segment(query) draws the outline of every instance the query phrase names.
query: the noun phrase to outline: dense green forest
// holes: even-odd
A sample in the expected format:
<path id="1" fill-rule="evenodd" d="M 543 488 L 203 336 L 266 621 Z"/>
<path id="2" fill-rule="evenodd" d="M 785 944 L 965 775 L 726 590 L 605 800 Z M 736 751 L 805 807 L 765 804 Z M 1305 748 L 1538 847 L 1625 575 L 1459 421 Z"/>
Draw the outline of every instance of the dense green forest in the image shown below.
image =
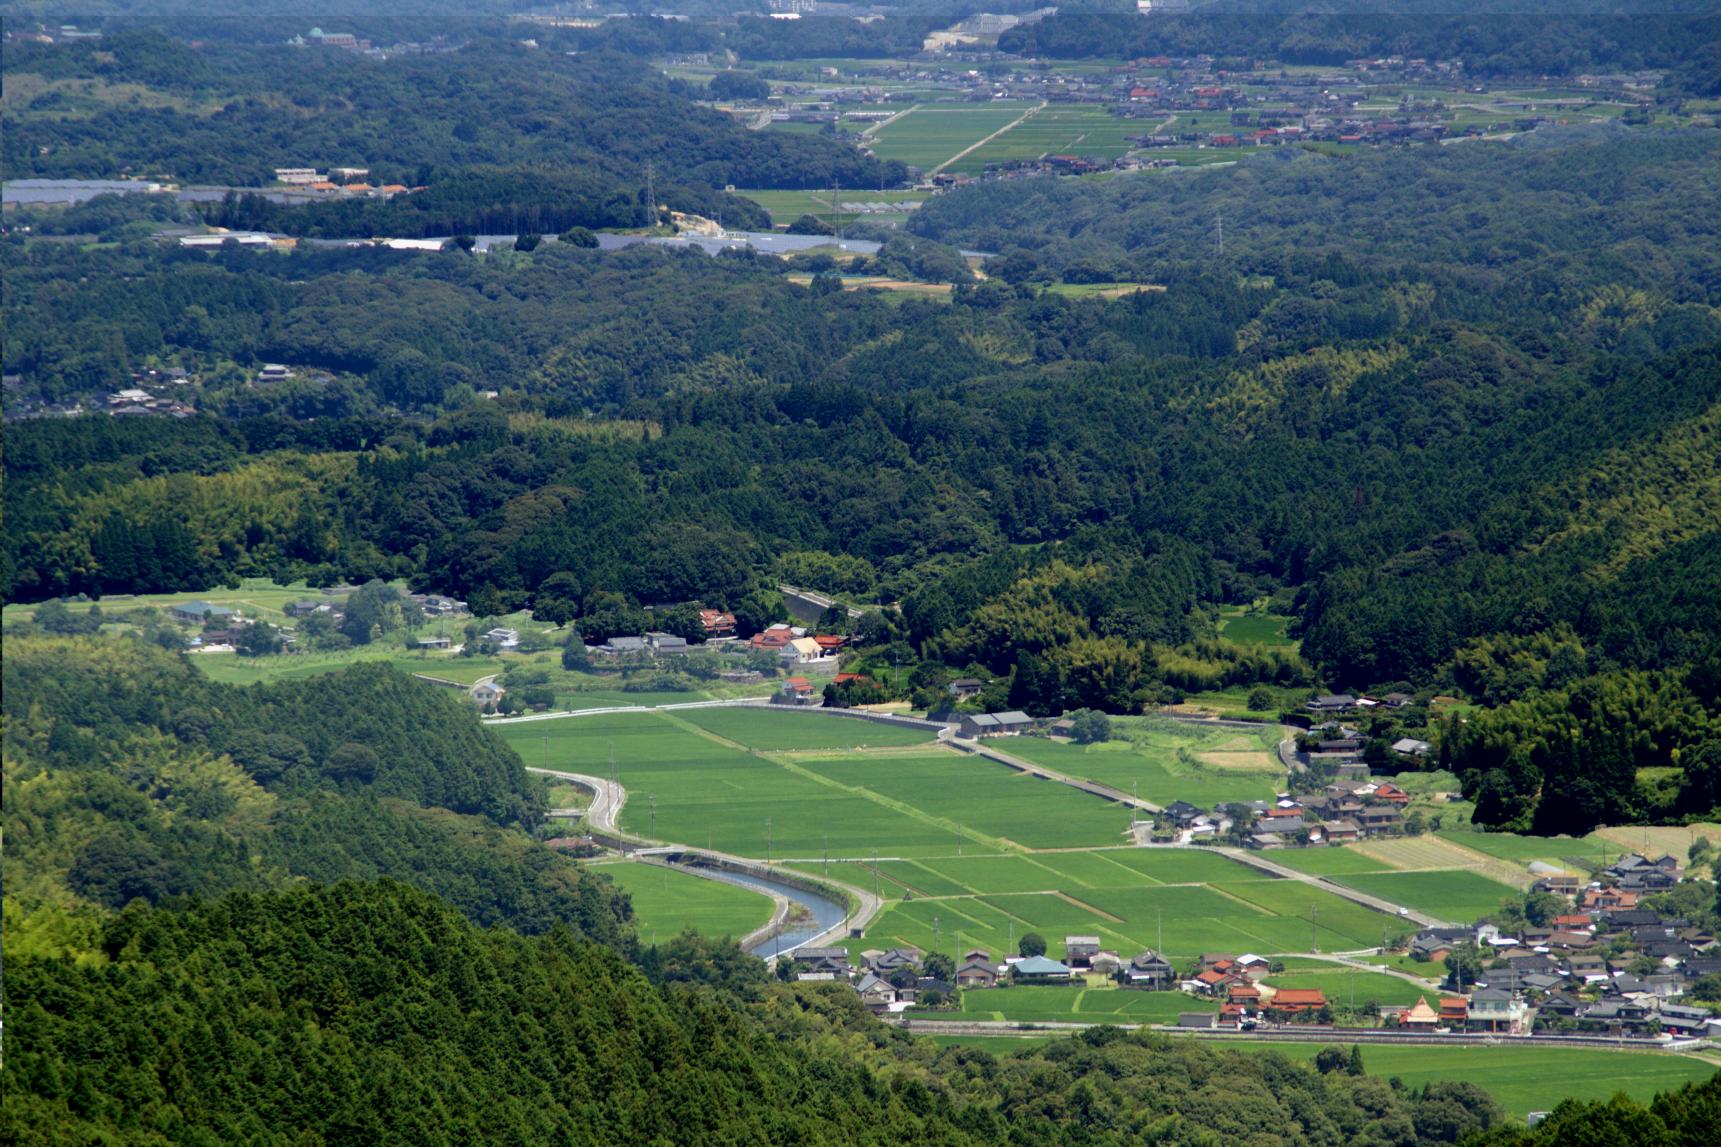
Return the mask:
<path id="1" fill-rule="evenodd" d="M 813 136 L 750 131 L 728 116 L 691 103 L 701 92 L 618 54 L 569 56 L 499 41 L 476 41 L 457 51 L 379 61 L 345 53 L 261 47 L 194 48 L 154 33 L 136 32 L 73 45 L 8 44 L 5 60 L 6 83 L 33 85 L 30 99 L 6 101 L 1 159 L 6 177 L 111 178 L 121 173 L 165 175 L 186 183 L 255 187 L 271 182 L 276 167 L 368 166 L 373 184 L 398 183 L 430 190 L 393 201 L 330 203 L 295 209 L 252 207 L 254 218 L 223 221 L 313 235 L 452 233 L 644 224 L 645 165 L 654 164 L 659 203 L 753 225 L 763 220 L 754 205 L 716 190 L 728 186 L 793 188 L 896 185 L 905 175 L 901 165 L 882 163 L 847 145 Z"/>
<path id="2" fill-rule="evenodd" d="M 247 689 L 212 684 L 181 656 L 142 641 L 8 636 L 5 657 L 6 915 L 8 953 L 91 955 L 101 910 L 242 890 L 259 891 L 300 881 L 390 876 L 432 891 L 482 925 L 502 923 L 531 934 L 560 925 L 597 940 L 621 944 L 629 911 L 624 896 L 526 835 L 541 822 L 545 799 L 512 751 L 475 721 L 469 704 L 378 663 L 363 664 L 334 675 Z"/>
<path id="3" fill-rule="evenodd" d="M 1157 13 L 1145 21 L 1133 12 L 1067 11 L 1007 31 L 999 40 L 1000 51 L 1049 58 L 1100 58 L 1208 55 L 1225 60 L 1269 59 L 1291 64 L 1336 65 L 1350 60 L 1392 57 L 1460 61 L 1467 75 L 1479 77 L 1543 75 L 1566 76 L 1598 71 L 1672 69 L 1692 78 L 1698 91 L 1713 91 L 1714 75 L 1707 72 L 1721 28 L 1714 11 L 1699 4 L 1644 2 L 1592 5 L 1462 5 L 1402 3 L 1320 4 L 1262 4 L 1245 2 L 1201 5 L 1197 11 Z"/>

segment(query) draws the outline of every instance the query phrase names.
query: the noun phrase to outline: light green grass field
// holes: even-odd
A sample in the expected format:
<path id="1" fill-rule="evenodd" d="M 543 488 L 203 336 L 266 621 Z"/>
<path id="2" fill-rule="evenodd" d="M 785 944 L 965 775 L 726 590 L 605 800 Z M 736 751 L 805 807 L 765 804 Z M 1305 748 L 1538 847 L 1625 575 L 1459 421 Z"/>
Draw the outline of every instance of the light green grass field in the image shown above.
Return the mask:
<path id="1" fill-rule="evenodd" d="M 719 708 L 679 713 L 680 718 L 725 738 L 751 748 L 765 751 L 853 749 L 860 747 L 907 746 L 932 742 L 933 736 L 929 731 L 813 712 L 791 712 L 766 708 Z"/>
<path id="2" fill-rule="evenodd" d="M 1144 721 L 1124 726 L 1131 741 L 1116 741 L 1094 746 L 1080 746 L 1031 737 L 1018 738 L 1008 743 L 1007 752 L 1072 776 L 1113 786 L 1164 806 L 1180 798 L 1207 809 L 1220 802 L 1270 799 L 1282 785 L 1282 771 L 1271 765 L 1271 757 L 1264 747 L 1254 751 L 1261 771 L 1241 771 L 1204 765 L 1198 756 L 1238 739 L 1239 731 L 1190 728 L 1162 720 L 1155 722 Z"/>
<path id="3" fill-rule="evenodd" d="M 1526 864 L 1537 859 L 1551 864 L 1562 865 L 1567 857 L 1589 858 L 1591 863 L 1600 863 L 1603 843 L 1594 837 L 1580 839 L 1568 837 L 1537 837 L 1514 834 L 1445 829 L 1436 835 L 1455 844 L 1499 859 Z M 1617 858 L 1619 850 L 1616 846 L 1611 852 Z"/>
<path id="4" fill-rule="evenodd" d="M 1236 643 L 1289 647 L 1298 645 L 1296 640 L 1286 636 L 1286 627 L 1291 619 L 1285 616 L 1268 613 L 1247 613 L 1240 607 L 1228 607 L 1221 610 L 1220 634 Z"/>
<path id="5" fill-rule="evenodd" d="M 659 865 L 631 862 L 623 862 L 593 866 L 593 870 L 611 878 L 630 895 L 634 912 L 636 933 L 643 943 L 661 942 L 690 927 L 708 937 L 740 937 L 762 926 L 770 919 L 773 905 L 768 895 Z"/>
<path id="6" fill-rule="evenodd" d="M 1352 873 L 1337 877 L 1338 883 L 1450 921 L 1466 923 L 1498 910 L 1502 900 L 1515 898 L 1522 895 L 1512 888 L 1474 872 L 1460 870 L 1416 872 Z"/>

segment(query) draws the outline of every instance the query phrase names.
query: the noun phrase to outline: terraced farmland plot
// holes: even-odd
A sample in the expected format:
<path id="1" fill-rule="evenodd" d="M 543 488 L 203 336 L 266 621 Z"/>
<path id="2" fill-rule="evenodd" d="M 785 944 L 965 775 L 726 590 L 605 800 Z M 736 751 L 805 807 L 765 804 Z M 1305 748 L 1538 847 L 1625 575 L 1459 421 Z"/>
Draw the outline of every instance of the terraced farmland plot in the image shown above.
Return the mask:
<path id="1" fill-rule="evenodd" d="M 1022 116 L 1032 104 L 939 105 L 929 104 L 921 106 L 878 130 L 872 137 L 872 151 L 879 159 L 895 159 L 928 171 Z"/>
<path id="2" fill-rule="evenodd" d="M 1414 926 L 1306 884 L 1286 880 L 1212 885 L 1213 890 L 1230 895 L 1273 914 L 1267 952 L 1308 952 L 1311 941 L 1317 943 L 1322 952 L 1353 950 L 1380 945 L 1384 930 L 1390 936 L 1414 931 Z"/>
<path id="3" fill-rule="evenodd" d="M 1071 154 L 1090 159 L 1113 160 L 1131 149 L 1124 136 L 1139 136 L 1152 130 L 1155 121 L 1127 120 L 1110 114 L 1102 107 L 1090 105 L 1058 105 L 1040 109 L 1009 130 L 953 164 L 949 170 L 971 173 L 982 171 L 987 164 L 1036 159 L 1048 154 Z"/>
<path id="4" fill-rule="evenodd" d="M 1129 821 L 1128 811 L 1105 800 L 986 761 L 947 752 L 910 756 L 850 757 L 802 762 L 804 768 L 847 785 L 858 786 L 889 799 L 909 805 L 931 816 L 968 827 L 991 838 L 1007 840 L 1031 848 L 1053 848 L 1120 843 L 1124 839 Z"/>
<path id="5" fill-rule="evenodd" d="M 678 712 L 675 717 L 732 741 L 760 751 L 820 750 L 902 746 L 929 743 L 934 740 L 932 731 L 882 724 L 877 722 L 810 712 L 795 712 L 763 707 L 719 708 Z"/>
<path id="6" fill-rule="evenodd" d="M 609 877 L 630 895 L 634 912 L 636 933 L 644 944 L 667 939 L 690 927 L 709 937 L 743 936 L 768 922 L 774 906 L 768 895 L 657 865 L 638 863 L 596 865 L 593 870 Z"/>
<path id="7" fill-rule="evenodd" d="M 1335 878 L 1339 883 L 1408 907 L 1457 923 L 1469 923 L 1481 916 L 1497 911 L 1501 901 L 1519 895 L 1515 889 L 1470 871 L 1441 871 L 1350 874 Z"/>
<path id="8" fill-rule="evenodd" d="M 957 948 L 984 947 L 999 957 L 1010 949 L 1012 935 L 1019 938 L 1027 929 L 1009 914 L 975 898 L 918 900 L 893 904 L 867 928 L 865 938 L 846 940 L 847 949 L 854 955 L 871 948 L 910 945 L 926 950 L 939 950 L 958 955 Z"/>
<path id="9" fill-rule="evenodd" d="M 1165 806 L 1180 798 L 1206 809 L 1223 802 L 1271 799 L 1282 784 L 1283 772 L 1275 768 L 1257 773 L 1203 766 L 1193 758 L 1239 736 L 1235 730 L 1190 729 L 1159 721 L 1156 726 L 1133 734 L 1135 742 L 1118 741 L 1094 746 L 1081 746 L 1032 737 L 1013 739 L 1005 748 L 1008 753 L 1075 777 L 1109 785 L 1128 793 L 1133 789 L 1140 798 Z M 1272 759 L 1264 746 L 1257 757 L 1265 766 Z M 1192 760 L 1185 760 L 1178 755 L 1185 750 Z"/>
<path id="10" fill-rule="evenodd" d="M 1493 880 L 1520 889 L 1528 887 L 1532 880 L 1526 865 L 1497 859 L 1457 845 L 1438 836 L 1423 836 L 1372 840 L 1349 846 L 1364 855 L 1383 861 L 1390 868 L 1402 870 L 1430 870 L 1451 869 L 1466 870 L 1482 874 Z"/>
<path id="11" fill-rule="evenodd" d="M 607 776 L 612 749 L 619 782 L 629 791 L 621 822 L 625 830 L 661 840 L 709 846 L 747 856 L 817 856 L 862 857 L 879 850 L 898 855 L 954 853 L 969 840 L 939 825 L 823 784 L 757 756 L 720 745 L 696 733 L 675 726 L 655 713 L 594 716 L 500 726 L 503 735 L 534 763 L 547 753 L 550 767 Z"/>

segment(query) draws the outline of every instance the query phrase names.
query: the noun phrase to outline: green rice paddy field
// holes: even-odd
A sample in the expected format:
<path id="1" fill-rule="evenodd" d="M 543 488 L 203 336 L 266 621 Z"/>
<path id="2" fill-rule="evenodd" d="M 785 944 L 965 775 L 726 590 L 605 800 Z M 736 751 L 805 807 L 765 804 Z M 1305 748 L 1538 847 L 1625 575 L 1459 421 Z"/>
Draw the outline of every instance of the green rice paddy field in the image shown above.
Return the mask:
<path id="1" fill-rule="evenodd" d="M 633 907 L 637 934 L 643 942 L 653 943 L 692 928 L 707 936 L 741 937 L 767 923 L 774 907 L 770 898 L 760 893 L 660 865 L 630 862 L 595 865 L 594 870 L 607 876 L 629 894 Z"/>
<path id="2" fill-rule="evenodd" d="M 1124 137 L 1141 135 L 1151 130 L 1153 123 L 1115 117 L 1101 107 L 1088 105 L 1057 105 L 1040 109 L 1002 135 L 979 148 L 951 166 L 950 170 L 967 173 L 980 172 L 987 164 L 1023 160 L 1035 160 L 1046 154 L 1073 154 L 1086 158 L 1112 160 L 1124 155 L 1130 148 Z"/>
<path id="3" fill-rule="evenodd" d="M 921 105 L 880 129 L 872 137 L 872 150 L 880 159 L 895 159 L 928 171 L 1019 118 L 1031 108 L 1031 104 L 994 104 Z"/>
<path id="4" fill-rule="evenodd" d="M 1462 870 L 1435 870 L 1345 874 L 1337 878 L 1339 883 L 1453 922 L 1468 922 L 1498 910 L 1502 900 L 1521 896 L 1516 890 L 1479 874 Z"/>
<path id="5" fill-rule="evenodd" d="M 929 744 L 934 739 L 931 731 L 818 713 L 746 708 L 714 708 L 678 713 L 677 718 L 752 749 L 767 751 L 784 751 L 868 748 Z"/>

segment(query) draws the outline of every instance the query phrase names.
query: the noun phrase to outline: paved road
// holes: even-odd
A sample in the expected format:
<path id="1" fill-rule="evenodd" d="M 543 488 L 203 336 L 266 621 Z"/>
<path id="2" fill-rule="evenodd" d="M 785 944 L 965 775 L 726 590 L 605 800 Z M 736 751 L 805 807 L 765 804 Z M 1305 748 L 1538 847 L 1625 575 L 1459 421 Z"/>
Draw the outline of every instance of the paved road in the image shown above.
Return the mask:
<path id="1" fill-rule="evenodd" d="M 536 713 L 513 717 L 492 717 L 482 720 L 485 725 L 512 724 L 577 717 L 629 713 L 638 713 L 724 707 L 753 706 L 769 704 L 769 697 L 758 697 L 684 702 L 655 706 L 638 705 L 601 707 L 585 709 Z"/>
<path id="2" fill-rule="evenodd" d="M 553 777 L 570 782 L 593 793 L 593 801 L 586 811 L 586 823 L 589 828 L 609 834 L 618 833 L 616 823 L 627 798 L 626 789 L 618 783 L 583 774 L 527 766 L 527 772 Z"/>

